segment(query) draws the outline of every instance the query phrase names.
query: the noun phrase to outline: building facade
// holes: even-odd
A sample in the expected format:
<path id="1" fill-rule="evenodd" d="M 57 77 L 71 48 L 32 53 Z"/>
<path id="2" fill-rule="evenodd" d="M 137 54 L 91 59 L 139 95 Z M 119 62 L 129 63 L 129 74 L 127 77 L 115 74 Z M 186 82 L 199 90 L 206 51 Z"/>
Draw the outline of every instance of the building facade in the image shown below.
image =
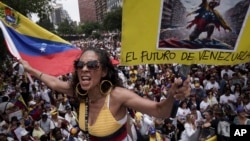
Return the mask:
<path id="1" fill-rule="evenodd" d="M 80 21 L 82 23 L 89 22 L 93 22 L 97 21 L 96 11 L 95 0 L 78 0 L 79 7 Z"/>
<path id="2" fill-rule="evenodd" d="M 122 6 L 122 0 L 78 0 L 79 8 L 80 17 L 80 21 L 81 23 L 90 22 L 94 22 L 99 21 L 97 22 L 102 22 L 104 18 L 107 13 L 108 12 L 112 11 L 113 8 L 120 7 Z"/>
<path id="3" fill-rule="evenodd" d="M 53 6 L 53 9 L 51 13 L 51 19 L 52 23 L 56 26 L 60 23 L 64 21 L 66 18 L 68 21 L 72 21 L 67 11 L 63 9 L 63 8 L 62 4 L 55 4 L 57 5 Z"/>
<path id="4" fill-rule="evenodd" d="M 96 13 L 96 17 L 98 22 L 102 22 L 107 12 L 107 0 L 95 0 Z"/>
<path id="5" fill-rule="evenodd" d="M 123 3 L 123 1 L 121 0 L 107 0 L 107 12 L 113 11 L 111 10 L 118 7 L 122 7 Z"/>

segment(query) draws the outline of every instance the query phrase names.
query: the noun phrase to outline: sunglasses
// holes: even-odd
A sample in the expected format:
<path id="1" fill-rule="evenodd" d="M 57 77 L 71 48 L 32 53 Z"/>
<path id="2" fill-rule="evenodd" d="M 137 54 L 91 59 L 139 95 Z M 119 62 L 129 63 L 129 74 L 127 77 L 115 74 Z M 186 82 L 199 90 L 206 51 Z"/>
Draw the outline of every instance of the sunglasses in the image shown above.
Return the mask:
<path id="1" fill-rule="evenodd" d="M 82 61 L 77 61 L 75 66 L 77 70 L 78 69 L 82 69 L 86 64 L 86 67 L 90 70 L 95 70 L 99 68 L 99 61 L 95 60 L 90 60 L 92 61 L 89 61 L 85 63 Z"/>

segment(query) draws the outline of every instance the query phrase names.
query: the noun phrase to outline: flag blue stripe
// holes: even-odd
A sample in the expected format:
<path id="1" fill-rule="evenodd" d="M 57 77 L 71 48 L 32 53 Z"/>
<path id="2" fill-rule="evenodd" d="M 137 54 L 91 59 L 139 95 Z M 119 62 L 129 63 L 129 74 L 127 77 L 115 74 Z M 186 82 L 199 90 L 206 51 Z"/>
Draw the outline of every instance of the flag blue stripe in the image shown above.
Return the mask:
<path id="1" fill-rule="evenodd" d="M 16 47 L 19 52 L 27 55 L 34 56 L 49 55 L 57 53 L 60 53 L 71 50 L 78 49 L 72 45 L 54 41 L 37 38 L 21 34 L 17 32 L 11 28 L 10 27 L 6 27 L 7 31 L 15 44 L 16 44 Z"/>

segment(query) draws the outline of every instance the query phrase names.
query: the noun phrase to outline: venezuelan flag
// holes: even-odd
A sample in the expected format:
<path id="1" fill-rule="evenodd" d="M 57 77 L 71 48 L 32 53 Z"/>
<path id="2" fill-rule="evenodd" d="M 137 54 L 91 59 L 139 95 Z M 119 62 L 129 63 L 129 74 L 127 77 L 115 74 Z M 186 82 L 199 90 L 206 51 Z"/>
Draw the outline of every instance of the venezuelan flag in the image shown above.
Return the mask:
<path id="1" fill-rule="evenodd" d="M 29 62 L 31 66 L 45 73 L 52 75 L 57 76 L 69 73 L 73 71 L 73 63 L 80 55 L 82 51 L 78 48 L 69 43 L 58 36 L 50 32 L 36 24 L 32 21 L 18 12 L 4 4 L 0 2 L 0 28 L 1 28 L 8 48 L 11 54 L 18 59 L 22 58 L 23 59 Z"/>
<path id="2" fill-rule="evenodd" d="M 21 109 L 28 109 L 27 105 L 26 104 L 23 99 L 22 95 L 19 95 L 16 100 L 15 104 L 13 104 Z"/>

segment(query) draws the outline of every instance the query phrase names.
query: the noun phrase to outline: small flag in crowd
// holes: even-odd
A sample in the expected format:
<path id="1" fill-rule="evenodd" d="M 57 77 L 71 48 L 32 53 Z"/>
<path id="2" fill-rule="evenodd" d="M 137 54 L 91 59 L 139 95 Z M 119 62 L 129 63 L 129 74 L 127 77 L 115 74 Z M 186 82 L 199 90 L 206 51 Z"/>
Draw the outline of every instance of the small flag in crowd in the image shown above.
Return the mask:
<path id="1" fill-rule="evenodd" d="M 19 107 L 21 109 L 28 109 L 28 108 L 25 102 L 24 101 L 23 97 L 21 96 L 23 95 L 19 95 L 17 98 L 17 101 L 15 102 L 15 106 Z"/>
<path id="2" fill-rule="evenodd" d="M 0 28 L 1 28 L 8 48 L 11 54 L 18 59 L 22 59 L 28 61 L 31 66 L 45 73 L 52 75 L 57 76 L 69 73 L 73 71 L 73 63 L 80 55 L 82 51 L 78 48 L 54 34 L 41 27 L 26 17 L 4 4 L 0 2 Z"/>

